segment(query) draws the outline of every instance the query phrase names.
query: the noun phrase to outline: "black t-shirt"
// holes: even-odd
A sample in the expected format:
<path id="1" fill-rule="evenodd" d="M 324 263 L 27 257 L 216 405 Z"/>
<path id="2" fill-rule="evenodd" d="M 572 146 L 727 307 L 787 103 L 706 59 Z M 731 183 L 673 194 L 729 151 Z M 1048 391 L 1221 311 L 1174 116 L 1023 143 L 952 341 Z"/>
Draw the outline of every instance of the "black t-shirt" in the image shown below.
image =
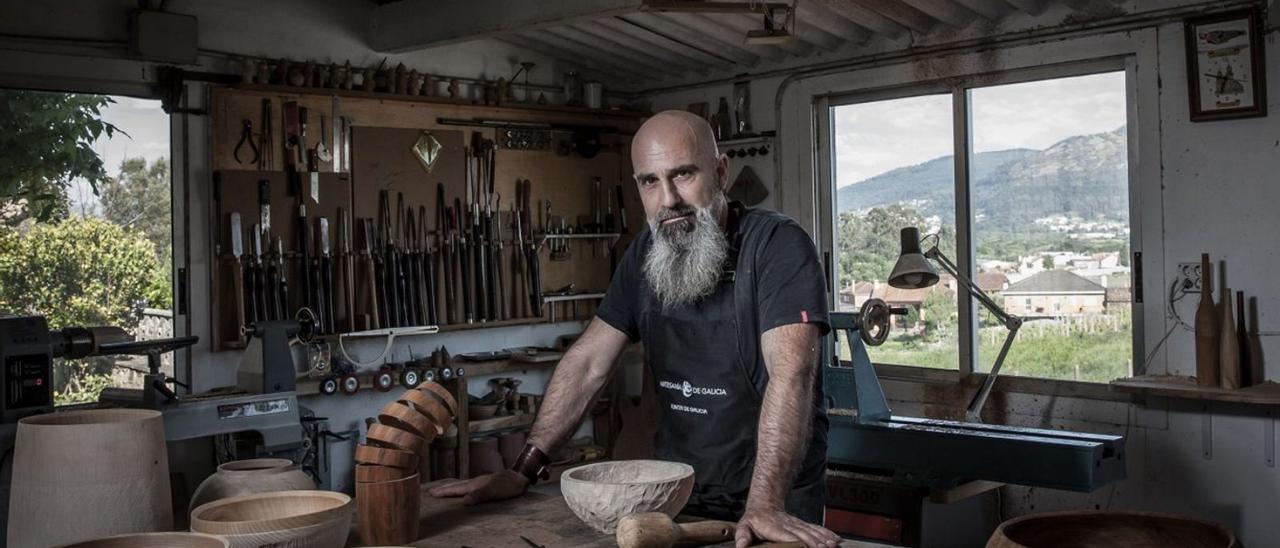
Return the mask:
<path id="1" fill-rule="evenodd" d="M 825 277 L 812 240 L 798 224 L 786 216 L 766 210 L 749 209 L 736 202 L 731 204 L 727 233 L 731 249 L 732 286 L 722 286 L 710 299 L 731 299 L 736 320 L 736 337 L 681 337 L 673 348 L 666 325 L 654 325 L 646 319 L 681 317 L 695 321 L 711 307 L 704 301 L 673 311 L 655 312 L 651 307 L 659 306 L 651 295 L 642 267 L 653 238 L 647 227 L 632 242 L 614 274 L 611 284 L 596 316 L 627 335 L 632 342 L 644 341 L 647 348 L 666 348 L 667 356 L 648 356 L 646 361 L 656 383 L 661 370 L 690 366 L 680 354 L 708 356 L 737 356 L 748 382 L 754 387 L 754 397 L 744 394 L 729 402 L 742 411 L 725 413 L 713 428 L 744 429 L 728 438 L 738 440 L 720 456 L 716 447 L 699 447 L 697 452 L 708 460 L 732 460 L 737 462 L 719 470 L 730 478 L 716 484 L 735 504 L 744 501 L 754 455 L 759 401 L 769 380 L 760 343 L 762 333 L 777 327 L 799 323 L 815 324 L 824 336 L 829 330 Z M 806 513 L 821 518 L 822 479 L 825 466 L 827 423 L 823 402 L 821 378 L 818 374 L 814 392 L 811 433 L 800 471 L 793 482 L 792 494 L 818 506 Z M 689 436 L 667 435 L 660 429 L 657 443 L 673 439 L 688 442 Z M 686 353 L 680 350 L 681 343 L 701 346 Z M 658 447 L 660 456 L 668 448 Z M 649 338 L 666 336 L 653 342 Z"/>

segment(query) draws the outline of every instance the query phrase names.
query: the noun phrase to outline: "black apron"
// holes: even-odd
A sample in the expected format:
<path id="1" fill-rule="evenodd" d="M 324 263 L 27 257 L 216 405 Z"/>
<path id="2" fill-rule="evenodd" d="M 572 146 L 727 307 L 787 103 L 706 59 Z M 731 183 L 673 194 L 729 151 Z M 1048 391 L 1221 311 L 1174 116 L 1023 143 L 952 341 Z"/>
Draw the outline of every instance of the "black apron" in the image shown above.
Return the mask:
<path id="1" fill-rule="evenodd" d="M 766 372 L 750 372 L 738 344 L 739 336 L 755 336 L 739 330 L 739 316 L 735 300 L 736 244 L 715 293 L 694 304 L 666 310 L 650 295 L 641 318 L 646 348 L 645 361 L 655 381 L 661 415 L 655 441 L 655 453 L 658 459 L 687 463 L 695 469 L 695 488 L 683 513 L 715 519 L 735 521 L 743 514 L 755 461 L 758 422 L 761 406 Z M 786 501 L 787 511 L 806 521 L 821 524 L 826 480 L 819 470 L 819 479 L 792 487 Z"/>

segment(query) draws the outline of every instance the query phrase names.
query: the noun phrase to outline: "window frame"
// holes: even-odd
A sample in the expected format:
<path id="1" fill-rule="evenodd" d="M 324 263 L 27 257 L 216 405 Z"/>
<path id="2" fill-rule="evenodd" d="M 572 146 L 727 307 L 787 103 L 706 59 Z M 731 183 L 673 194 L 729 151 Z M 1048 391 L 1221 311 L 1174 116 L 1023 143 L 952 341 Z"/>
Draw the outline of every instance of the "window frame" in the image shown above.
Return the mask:
<path id="1" fill-rule="evenodd" d="M 814 96 L 815 158 L 815 207 L 819 241 L 830 254 L 834 255 L 836 226 L 834 128 L 833 107 L 950 92 L 952 99 L 955 203 L 957 267 L 971 278 L 974 274 L 976 247 L 972 233 L 971 198 L 969 192 L 969 165 L 972 154 L 971 91 L 979 88 L 1121 71 L 1125 72 L 1127 167 L 1128 171 L 1130 264 L 1142 253 L 1142 212 L 1140 168 L 1138 164 L 1139 134 L 1137 106 L 1138 72 L 1136 54 L 1127 53 L 1039 66 L 1032 66 L 958 76 L 937 80 L 862 90 L 833 92 Z M 959 370 L 937 369 L 920 366 L 874 363 L 881 377 L 920 382 L 979 382 L 988 373 L 977 371 L 977 311 L 972 296 L 960 290 L 957 295 L 959 347 Z M 1103 382 L 1079 381 L 1003 374 L 996 385 L 1032 393 L 1085 395 L 1101 399 L 1118 399 Z M 1136 295 L 1131 301 L 1132 376 L 1145 374 L 1144 320 L 1141 295 Z M 829 258 L 827 275 L 834 281 L 836 260 Z M 1141 268 L 1134 267 L 1130 276 L 1141 276 Z M 1133 279 L 1135 290 L 1141 288 L 1141 280 Z M 836 304 L 837 292 L 833 290 L 832 304 Z"/>

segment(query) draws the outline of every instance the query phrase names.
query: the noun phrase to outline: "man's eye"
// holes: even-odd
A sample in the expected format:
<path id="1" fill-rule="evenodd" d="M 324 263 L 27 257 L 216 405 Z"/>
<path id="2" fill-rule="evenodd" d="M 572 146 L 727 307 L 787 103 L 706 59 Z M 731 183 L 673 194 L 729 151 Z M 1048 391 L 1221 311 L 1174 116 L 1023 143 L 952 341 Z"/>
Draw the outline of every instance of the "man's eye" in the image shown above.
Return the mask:
<path id="1" fill-rule="evenodd" d="M 653 185 L 656 181 L 656 179 L 652 178 L 641 179 L 640 184 L 643 186 L 649 186 Z"/>
<path id="2" fill-rule="evenodd" d="M 692 176 L 692 171 L 688 170 L 681 170 L 676 172 L 675 177 L 681 179 L 685 179 Z"/>

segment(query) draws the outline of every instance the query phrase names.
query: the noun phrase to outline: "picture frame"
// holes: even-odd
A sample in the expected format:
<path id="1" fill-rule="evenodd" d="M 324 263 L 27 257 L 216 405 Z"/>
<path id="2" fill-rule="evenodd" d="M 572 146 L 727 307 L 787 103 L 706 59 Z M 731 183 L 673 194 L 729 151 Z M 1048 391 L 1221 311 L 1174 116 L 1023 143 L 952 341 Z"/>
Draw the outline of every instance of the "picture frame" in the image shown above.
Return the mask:
<path id="1" fill-rule="evenodd" d="M 1256 8 L 1245 9 L 1188 18 L 1184 22 L 1190 115 L 1190 121 L 1195 122 L 1265 116 L 1267 100 L 1265 81 L 1264 46 L 1260 30 L 1260 15 Z"/>

